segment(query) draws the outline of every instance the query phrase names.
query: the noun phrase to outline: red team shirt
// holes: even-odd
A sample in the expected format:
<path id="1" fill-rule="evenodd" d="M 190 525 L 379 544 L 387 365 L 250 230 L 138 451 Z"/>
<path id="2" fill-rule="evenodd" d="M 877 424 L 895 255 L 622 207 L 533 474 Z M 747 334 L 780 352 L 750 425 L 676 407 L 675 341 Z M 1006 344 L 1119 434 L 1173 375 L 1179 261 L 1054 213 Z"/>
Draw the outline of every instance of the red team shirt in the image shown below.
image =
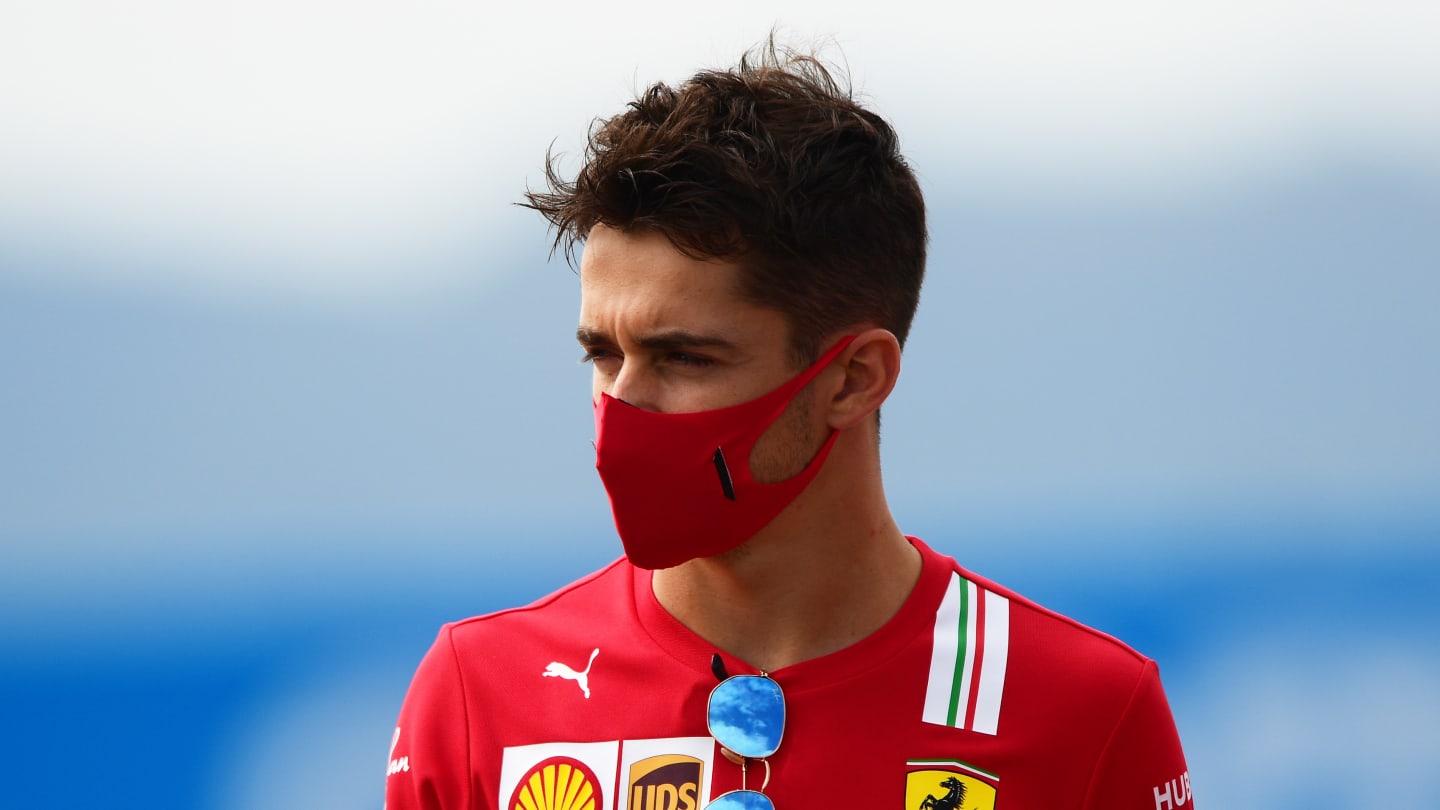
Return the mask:
<path id="1" fill-rule="evenodd" d="M 1155 664 L 1119 641 L 1052 612 L 969 572 L 912 538 L 923 557 L 922 575 L 907 602 L 881 629 L 845 650 L 769 673 L 785 692 L 787 725 L 765 789 L 778 810 L 841 808 L 924 810 L 1178 810 L 1192 806 L 1188 771 Z M 717 680 L 710 666 L 715 649 L 671 617 L 653 596 L 650 573 L 620 561 L 532 605 L 447 625 L 421 663 L 403 706 L 392 743 L 387 781 L 387 810 L 700 810 L 711 797 L 741 787 L 742 768 L 723 757 L 706 729 L 706 701 Z M 754 673 L 747 663 L 722 655 L 728 674 Z M 749 765 L 748 788 L 759 788 L 765 777 L 764 765 Z"/>

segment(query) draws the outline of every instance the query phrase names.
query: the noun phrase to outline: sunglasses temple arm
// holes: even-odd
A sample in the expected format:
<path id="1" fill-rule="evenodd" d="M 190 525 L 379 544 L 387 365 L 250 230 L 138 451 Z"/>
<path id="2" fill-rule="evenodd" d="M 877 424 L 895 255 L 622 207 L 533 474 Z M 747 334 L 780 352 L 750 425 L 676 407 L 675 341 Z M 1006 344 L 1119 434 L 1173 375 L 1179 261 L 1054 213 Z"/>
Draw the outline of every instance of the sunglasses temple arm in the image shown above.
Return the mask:
<path id="1" fill-rule="evenodd" d="M 724 664 L 723 660 L 720 654 L 717 652 L 712 654 L 711 665 L 711 669 L 718 681 L 725 681 L 729 676 Z"/>

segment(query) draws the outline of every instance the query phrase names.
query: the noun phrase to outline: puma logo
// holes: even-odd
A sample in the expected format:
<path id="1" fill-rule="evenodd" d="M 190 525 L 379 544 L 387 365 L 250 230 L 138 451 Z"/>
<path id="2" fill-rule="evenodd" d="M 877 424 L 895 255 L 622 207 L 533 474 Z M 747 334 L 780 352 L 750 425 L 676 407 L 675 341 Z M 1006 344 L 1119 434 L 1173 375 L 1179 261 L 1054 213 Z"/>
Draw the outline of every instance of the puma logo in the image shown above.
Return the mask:
<path id="1" fill-rule="evenodd" d="M 551 662 L 546 666 L 543 676 L 548 677 L 557 677 L 575 681 L 582 691 L 585 698 L 589 700 L 591 693 L 588 683 L 588 676 L 599 651 L 598 647 L 591 652 L 586 668 L 582 671 L 578 672 L 567 665 L 559 662 Z"/>

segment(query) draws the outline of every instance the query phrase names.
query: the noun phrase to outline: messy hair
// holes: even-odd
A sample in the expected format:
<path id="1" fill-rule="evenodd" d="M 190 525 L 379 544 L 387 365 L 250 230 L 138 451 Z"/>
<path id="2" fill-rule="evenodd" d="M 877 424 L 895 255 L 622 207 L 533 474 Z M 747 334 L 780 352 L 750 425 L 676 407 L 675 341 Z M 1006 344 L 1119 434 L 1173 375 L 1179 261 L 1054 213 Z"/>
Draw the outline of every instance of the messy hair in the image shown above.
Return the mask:
<path id="1" fill-rule="evenodd" d="M 825 338 L 841 330 L 872 323 L 892 331 L 903 345 L 920 296 L 927 241 L 923 199 L 917 179 L 899 151 L 897 134 L 885 120 L 856 102 L 850 89 L 818 58 L 777 47 L 773 40 L 747 53 L 733 70 L 703 70 L 676 87 L 656 82 L 619 114 L 593 123 L 579 173 L 572 182 L 561 176 L 554 153 L 546 156 L 548 190 L 527 192 L 524 204 L 546 216 L 555 234 L 555 245 L 573 264 L 575 249 L 598 223 L 624 231 L 657 231 L 687 256 L 737 262 L 743 268 L 741 296 L 782 313 L 790 325 L 790 342 L 798 361 L 815 359 Z"/>

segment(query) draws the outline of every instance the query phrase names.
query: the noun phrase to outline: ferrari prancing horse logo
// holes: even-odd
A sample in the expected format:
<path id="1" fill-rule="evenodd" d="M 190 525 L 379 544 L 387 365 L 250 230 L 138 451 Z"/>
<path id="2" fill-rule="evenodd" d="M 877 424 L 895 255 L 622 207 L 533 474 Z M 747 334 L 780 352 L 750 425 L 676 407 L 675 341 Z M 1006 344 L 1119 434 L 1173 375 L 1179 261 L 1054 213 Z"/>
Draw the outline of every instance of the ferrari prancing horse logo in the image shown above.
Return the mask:
<path id="1" fill-rule="evenodd" d="M 996 788 L 979 779 L 951 770 L 926 769 L 907 773 L 905 810 L 995 810 Z"/>

